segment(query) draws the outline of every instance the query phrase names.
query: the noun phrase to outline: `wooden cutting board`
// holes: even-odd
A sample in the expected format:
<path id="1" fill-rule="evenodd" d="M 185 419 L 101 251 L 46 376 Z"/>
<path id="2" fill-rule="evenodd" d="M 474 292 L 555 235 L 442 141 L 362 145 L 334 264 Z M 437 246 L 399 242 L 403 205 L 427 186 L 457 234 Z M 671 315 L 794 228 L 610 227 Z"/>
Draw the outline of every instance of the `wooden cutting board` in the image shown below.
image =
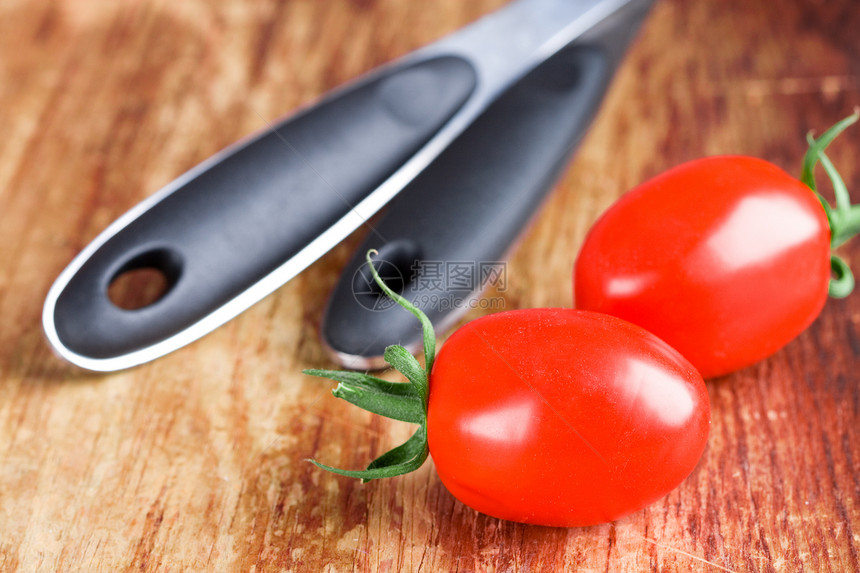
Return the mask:
<path id="1" fill-rule="evenodd" d="M 352 237 L 283 288 L 216 332 L 170 356 L 131 370 L 107 375 L 85 372 L 54 357 L 40 331 L 41 306 L 51 282 L 74 255 L 120 214 L 204 158 L 352 77 L 452 31 L 503 4 L 504 0 L 181 0 L 2 0 L 0 9 L 0 571 L 484 571 L 860 571 L 860 293 L 829 304 L 812 327 L 774 357 L 708 385 L 714 416 L 708 448 L 694 473 L 665 499 L 618 522 L 586 528 L 554 529 L 505 522 L 477 514 L 448 495 L 430 464 L 405 477 L 365 485 L 318 471 L 305 460 L 314 456 L 334 465 L 357 467 L 408 435 L 411 427 L 364 414 L 330 396 L 331 384 L 301 375 L 305 367 L 330 367 L 317 335 L 326 296 L 360 237 Z M 860 10 L 855 0 L 659 0 L 619 72 L 596 121 L 550 201 L 508 262 L 504 304 L 505 308 L 571 305 L 571 265 L 588 226 L 610 203 L 637 182 L 690 158 L 723 152 L 757 155 L 797 174 L 807 130 L 825 128 L 860 104 Z M 829 154 L 860 201 L 860 128 L 851 129 Z M 860 269 L 860 251 L 856 242 L 841 252 Z"/>

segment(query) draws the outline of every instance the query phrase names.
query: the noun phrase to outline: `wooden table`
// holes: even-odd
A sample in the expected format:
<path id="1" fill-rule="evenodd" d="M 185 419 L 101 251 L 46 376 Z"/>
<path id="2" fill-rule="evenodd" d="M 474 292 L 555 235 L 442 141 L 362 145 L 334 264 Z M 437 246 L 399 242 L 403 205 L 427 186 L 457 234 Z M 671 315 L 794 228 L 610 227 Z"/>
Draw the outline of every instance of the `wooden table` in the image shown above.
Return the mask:
<path id="1" fill-rule="evenodd" d="M 447 494 L 430 463 L 413 475 L 366 485 L 319 471 L 304 460 L 312 457 L 355 468 L 407 435 L 411 427 L 364 414 L 329 396 L 330 384 L 299 374 L 304 367 L 331 366 L 318 340 L 318 325 L 328 292 L 360 237 L 351 237 L 286 286 L 213 334 L 167 357 L 127 371 L 104 375 L 86 372 L 55 358 L 43 339 L 39 315 L 49 285 L 72 257 L 117 216 L 205 157 L 358 74 L 439 37 L 502 5 L 505 0 L 222 0 L 130 0 L 2 0 L 0 9 L 0 571 L 631 571 L 860 571 L 860 384 L 860 293 L 829 304 L 811 328 L 773 358 L 708 385 L 714 414 L 709 446 L 695 472 L 664 500 L 617 522 L 588 528 L 554 529 L 504 522 L 474 513 Z M 807 130 L 825 128 L 860 104 L 860 11 L 856 0 L 658 0 L 572 165 L 509 262 L 505 308 L 571 305 L 569 270 L 589 224 L 619 195 L 636 183 L 686 159 L 719 152 L 757 155 L 797 173 Z M 833 146 L 831 156 L 860 201 L 860 128 L 853 128 Z M 841 251 L 860 270 L 860 243 Z"/>

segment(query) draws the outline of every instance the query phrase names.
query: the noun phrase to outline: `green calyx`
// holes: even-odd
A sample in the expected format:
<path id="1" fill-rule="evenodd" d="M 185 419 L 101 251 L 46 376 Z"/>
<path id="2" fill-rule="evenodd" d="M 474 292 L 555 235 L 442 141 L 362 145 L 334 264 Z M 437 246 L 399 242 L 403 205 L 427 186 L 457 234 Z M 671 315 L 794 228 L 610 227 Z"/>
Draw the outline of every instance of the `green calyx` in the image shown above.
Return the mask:
<path id="1" fill-rule="evenodd" d="M 374 479 L 392 477 L 416 470 L 423 464 L 429 454 L 426 426 L 429 389 L 429 377 L 435 355 L 435 335 L 432 324 L 427 316 L 403 297 L 393 291 L 381 279 L 370 257 L 378 252 L 369 250 L 366 257 L 373 279 L 385 294 L 418 318 L 422 325 L 425 361 L 424 368 L 407 349 L 399 345 L 393 345 L 386 348 L 383 356 L 385 361 L 406 377 L 407 383 L 391 382 L 360 372 L 311 369 L 304 370 L 305 374 L 326 378 L 336 381 L 338 385 L 333 391 L 333 395 L 370 412 L 393 419 L 419 425 L 418 429 L 407 441 L 376 458 L 363 470 L 345 470 L 325 465 L 315 460 L 309 460 L 322 469 L 342 475 L 361 479 L 365 482 Z"/>
<path id="2" fill-rule="evenodd" d="M 809 148 L 804 158 L 800 180 L 817 194 L 826 213 L 831 231 L 831 248 L 835 249 L 860 232 L 860 205 L 852 205 L 849 193 L 843 180 L 825 153 L 825 149 L 840 133 L 860 119 L 860 108 L 853 114 L 838 122 L 816 139 L 811 133 L 807 135 Z M 833 272 L 829 288 L 830 297 L 843 298 L 852 293 L 855 283 L 853 274 L 847 263 L 836 254 L 831 254 L 831 268 Z M 832 184 L 835 198 L 835 207 L 830 205 L 817 191 L 814 175 L 814 169 L 820 162 Z"/>

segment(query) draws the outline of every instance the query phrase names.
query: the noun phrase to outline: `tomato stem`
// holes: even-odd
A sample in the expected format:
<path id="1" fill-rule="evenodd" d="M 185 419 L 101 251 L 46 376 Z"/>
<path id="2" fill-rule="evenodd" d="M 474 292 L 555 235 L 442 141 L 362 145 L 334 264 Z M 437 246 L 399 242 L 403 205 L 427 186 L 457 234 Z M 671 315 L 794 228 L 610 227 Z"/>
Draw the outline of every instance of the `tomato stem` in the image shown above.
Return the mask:
<path id="1" fill-rule="evenodd" d="M 860 205 L 851 205 L 850 198 L 846 185 L 826 154 L 822 151 L 819 155 L 819 160 L 832 183 L 836 200 L 836 209 L 831 209 L 832 232 L 831 241 L 833 248 L 839 247 L 860 231 Z"/>
<path id="2" fill-rule="evenodd" d="M 826 131 L 817 140 L 810 132 L 807 136 L 809 148 L 804 158 L 800 179 L 816 194 L 826 213 L 831 232 L 831 248 L 835 249 L 860 232 L 860 205 L 852 205 L 850 195 L 843 179 L 825 153 L 825 149 L 840 133 L 860 119 L 860 107 L 853 114 L 838 122 Z M 829 287 L 830 297 L 843 298 L 851 293 L 855 285 L 854 276 L 848 264 L 838 255 L 831 253 L 831 268 L 833 272 Z M 817 191 L 814 170 L 819 162 L 832 183 L 835 199 L 835 207 L 830 205 Z"/>
<path id="3" fill-rule="evenodd" d="M 855 280 L 852 271 L 845 261 L 837 256 L 831 255 L 831 268 L 833 275 L 830 282 L 829 291 L 829 295 L 834 298 L 844 298 L 851 294 L 855 286 Z"/>
<path id="4" fill-rule="evenodd" d="M 386 348 L 383 357 L 388 364 L 405 376 L 407 383 L 391 382 L 360 372 L 311 369 L 303 370 L 305 374 L 326 378 L 336 381 L 338 385 L 332 392 L 334 396 L 373 413 L 397 420 L 420 425 L 407 441 L 376 458 L 363 470 L 345 470 L 326 465 L 314 460 L 309 460 L 320 468 L 337 474 L 361 479 L 365 482 L 375 479 L 391 477 L 411 472 L 419 468 L 429 456 L 426 426 L 429 389 L 429 378 L 435 356 L 435 333 L 429 318 L 420 310 L 385 284 L 373 263 L 372 256 L 378 252 L 370 249 L 366 257 L 373 279 L 385 294 L 418 318 L 422 325 L 425 360 L 425 367 L 421 366 L 417 359 L 403 346 L 393 345 Z"/>

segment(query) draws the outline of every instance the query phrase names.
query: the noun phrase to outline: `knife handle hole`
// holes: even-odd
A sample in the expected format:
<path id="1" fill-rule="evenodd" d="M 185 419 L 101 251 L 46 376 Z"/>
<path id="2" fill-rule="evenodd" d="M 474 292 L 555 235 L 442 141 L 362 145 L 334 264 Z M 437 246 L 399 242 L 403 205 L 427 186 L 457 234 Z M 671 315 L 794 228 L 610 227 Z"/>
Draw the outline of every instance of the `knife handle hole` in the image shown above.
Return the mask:
<path id="1" fill-rule="evenodd" d="M 411 279 L 414 264 L 420 253 L 417 247 L 410 242 L 399 240 L 382 246 L 374 260 L 374 266 L 385 284 L 395 292 L 406 296 L 405 290 Z M 396 304 L 386 296 L 382 290 L 374 281 L 368 263 L 364 263 L 356 272 L 353 278 L 353 294 L 356 301 L 361 305 L 370 310 L 384 310 Z"/>
<path id="2" fill-rule="evenodd" d="M 396 293 L 402 294 L 405 285 L 404 274 L 399 266 L 387 260 L 376 260 L 374 265 L 383 282 Z M 364 263 L 360 269 L 356 272 L 354 279 L 353 290 L 356 295 L 362 295 L 376 297 L 385 297 L 384 291 L 376 283 L 372 276 L 368 264 Z"/>
<path id="3" fill-rule="evenodd" d="M 165 297 L 178 280 L 182 268 L 177 254 L 169 250 L 160 248 L 148 251 L 133 257 L 119 268 L 110 281 L 107 290 L 107 295 L 112 304 L 123 310 L 137 310 L 145 308 L 154 304 Z"/>

